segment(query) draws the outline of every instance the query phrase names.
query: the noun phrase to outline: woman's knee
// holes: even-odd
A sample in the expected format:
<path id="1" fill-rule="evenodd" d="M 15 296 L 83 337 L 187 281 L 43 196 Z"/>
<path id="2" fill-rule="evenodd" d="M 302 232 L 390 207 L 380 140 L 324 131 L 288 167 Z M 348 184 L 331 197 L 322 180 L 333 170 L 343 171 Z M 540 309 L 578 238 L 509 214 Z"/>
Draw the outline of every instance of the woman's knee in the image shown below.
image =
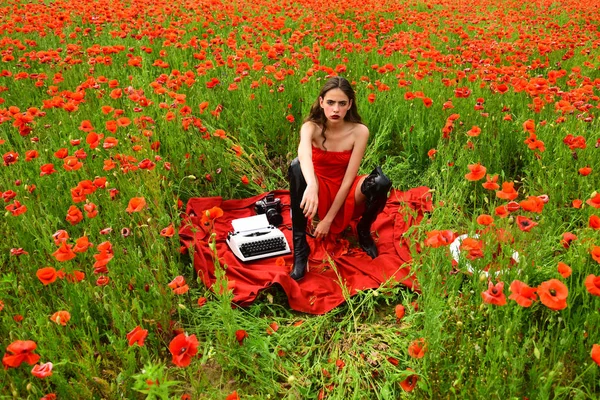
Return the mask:
<path id="1" fill-rule="evenodd" d="M 383 172 L 379 166 L 378 166 L 365 178 L 361 185 L 361 192 L 367 197 L 371 197 L 374 195 L 382 194 L 386 194 L 390 190 L 392 186 L 392 182 Z"/>
<path id="2" fill-rule="evenodd" d="M 290 164 L 288 170 L 288 176 L 297 176 L 298 173 L 301 173 L 301 168 L 300 163 L 298 158 L 295 158 Z"/>

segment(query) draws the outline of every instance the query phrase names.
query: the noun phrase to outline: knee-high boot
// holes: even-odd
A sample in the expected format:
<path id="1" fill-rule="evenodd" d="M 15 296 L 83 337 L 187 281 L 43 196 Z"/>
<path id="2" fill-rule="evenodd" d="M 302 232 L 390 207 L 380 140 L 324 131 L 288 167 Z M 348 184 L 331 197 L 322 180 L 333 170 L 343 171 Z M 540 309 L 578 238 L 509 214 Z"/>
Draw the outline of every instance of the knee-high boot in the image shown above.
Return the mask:
<path id="1" fill-rule="evenodd" d="M 294 280 L 298 280 L 304 277 L 307 268 L 308 258 L 310 253 L 310 249 L 306 237 L 307 219 L 303 213 L 303 211 L 300 207 L 303 195 L 307 185 L 302 173 L 299 160 L 296 157 L 292 162 L 288 170 L 288 178 L 290 182 L 291 213 L 293 237 L 293 246 L 294 262 L 292 271 L 290 275 Z"/>
<path id="2" fill-rule="evenodd" d="M 392 182 L 382 171 L 380 167 L 376 167 L 365 179 L 361 186 L 361 191 L 366 197 L 365 210 L 357 226 L 357 231 L 359 243 L 364 251 L 372 258 L 378 257 L 378 250 L 370 232 L 372 223 L 374 222 L 377 216 L 384 208 L 387 200 L 388 192 L 392 186 Z"/>

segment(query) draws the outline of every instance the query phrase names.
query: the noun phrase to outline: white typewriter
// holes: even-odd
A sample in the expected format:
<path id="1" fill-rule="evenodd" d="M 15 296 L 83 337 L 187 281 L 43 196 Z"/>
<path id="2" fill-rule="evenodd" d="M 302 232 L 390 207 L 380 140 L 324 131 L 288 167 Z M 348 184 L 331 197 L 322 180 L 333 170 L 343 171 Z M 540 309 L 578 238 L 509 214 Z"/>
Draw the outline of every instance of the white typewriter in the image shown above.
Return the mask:
<path id="1" fill-rule="evenodd" d="M 290 253 L 290 248 L 284 234 L 276 227 L 270 225 L 265 214 L 261 214 L 250 217 L 238 219 L 232 221 L 233 231 L 228 233 L 226 241 L 235 256 L 244 262 Z"/>

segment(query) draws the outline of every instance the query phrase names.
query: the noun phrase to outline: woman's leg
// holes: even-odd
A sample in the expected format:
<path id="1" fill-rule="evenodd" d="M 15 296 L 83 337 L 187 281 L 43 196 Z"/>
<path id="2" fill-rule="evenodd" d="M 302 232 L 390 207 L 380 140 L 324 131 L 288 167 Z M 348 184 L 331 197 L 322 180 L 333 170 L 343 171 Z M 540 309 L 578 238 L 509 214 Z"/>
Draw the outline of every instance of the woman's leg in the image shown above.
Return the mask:
<path id="1" fill-rule="evenodd" d="M 371 226 L 377 216 L 383 209 L 387 201 L 388 191 L 392 188 L 392 183 L 386 175 L 382 171 L 380 167 L 376 167 L 370 174 L 362 179 L 355 193 L 355 200 L 356 204 L 366 203 L 364 212 L 357 226 L 357 232 L 360 245 L 370 257 L 374 258 L 378 256 L 377 247 L 371 235 Z"/>
<path id="2" fill-rule="evenodd" d="M 299 280 L 304 276 L 306 271 L 310 249 L 306 239 L 307 218 L 304 215 L 303 211 L 300 207 L 303 195 L 307 185 L 302 173 L 299 160 L 297 158 L 292 161 L 288 170 L 288 178 L 290 182 L 291 214 L 293 238 L 293 246 L 294 262 L 292 271 L 290 275 L 294 280 Z"/>

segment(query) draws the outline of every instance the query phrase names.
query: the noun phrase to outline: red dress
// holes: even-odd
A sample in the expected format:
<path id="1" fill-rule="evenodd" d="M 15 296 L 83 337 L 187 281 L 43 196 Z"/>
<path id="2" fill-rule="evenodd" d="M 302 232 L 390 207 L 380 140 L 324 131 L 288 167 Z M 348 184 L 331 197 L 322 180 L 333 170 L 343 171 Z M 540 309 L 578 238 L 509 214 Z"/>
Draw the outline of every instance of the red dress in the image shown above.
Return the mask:
<path id="1" fill-rule="evenodd" d="M 318 216 L 320 220 L 323 220 L 332 204 L 341 185 L 353 150 L 343 151 L 325 151 L 312 145 L 312 159 L 314 170 L 318 183 Z M 343 205 L 339 210 L 332 223 L 330 229 L 330 233 L 335 234 L 339 234 L 347 228 L 354 217 L 360 215 L 360 210 L 355 210 L 355 190 L 362 176 L 357 176 L 354 181 L 348 193 L 346 200 Z"/>

